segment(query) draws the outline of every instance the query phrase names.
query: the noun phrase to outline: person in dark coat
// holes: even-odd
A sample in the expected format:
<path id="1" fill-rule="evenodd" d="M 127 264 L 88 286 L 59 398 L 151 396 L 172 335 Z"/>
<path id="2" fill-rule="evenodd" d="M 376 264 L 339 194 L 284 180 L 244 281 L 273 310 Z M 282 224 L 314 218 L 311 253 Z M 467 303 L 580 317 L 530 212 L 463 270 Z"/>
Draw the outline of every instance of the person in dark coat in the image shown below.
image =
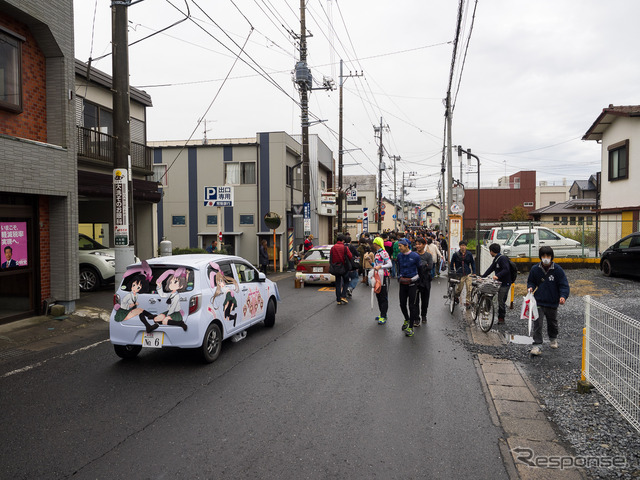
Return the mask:
<path id="1" fill-rule="evenodd" d="M 570 293 L 570 289 L 566 275 L 563 269 L 553 262 L 554 254 L 553 249 L 547 245 L 539 248 L 540 263 L 533 266 L 530 272 L 527 282 L 528 291 L 533 292 L 538 308 L 538 317 L 533 323 L 533 347 L 530 355 L 540 355 L 542 351 L 539 345 L 543 343 L 542 329 L 544 319 L 547 319 L 547 330 L 550 342 L 550 348 L 558 348 L 557 336 L 558 332 L 557 310 L 559 305 L 564 305 Z"/>
<path id="2" fill-rule="evenodd" d="M 489 248 L 490 253 L 493 258 L 493 262 L 481 277 L 487 277 L 490 273 L 495 272 L 492 278 L 501 282 L 500 288 L 498 292 L 498 323 L 502 325 L 505 321 L 506 311 L 506 300 L 511 284 L 511 275 L 510 266 L 508 258 L 500 253 L 501 249 L 500 245 L 496 243 L 492 243 Z"/>
<path id="3" fill-rule="evenodd" d="M 259 259 L 260 271 L 267 275 L 267 269 L 269 261 L 268 254 L 267 245 L 267 241 L 263 239 L 260 243 L 259 252 Z"/>

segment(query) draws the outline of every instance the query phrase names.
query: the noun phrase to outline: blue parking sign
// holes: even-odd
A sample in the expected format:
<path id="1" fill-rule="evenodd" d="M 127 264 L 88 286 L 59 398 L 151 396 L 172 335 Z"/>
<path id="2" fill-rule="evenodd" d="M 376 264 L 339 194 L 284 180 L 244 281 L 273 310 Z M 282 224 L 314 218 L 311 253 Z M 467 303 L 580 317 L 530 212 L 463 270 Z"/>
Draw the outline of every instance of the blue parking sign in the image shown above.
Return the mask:
<path id="1" fill-rule="evenodd" d="M 204 206 L 219 207 L 224 207 L 233 206 L 233 195 L 234 197 L 233 187 L 229 186 L 211 186 L 207 187 L 204 187 Z"/>

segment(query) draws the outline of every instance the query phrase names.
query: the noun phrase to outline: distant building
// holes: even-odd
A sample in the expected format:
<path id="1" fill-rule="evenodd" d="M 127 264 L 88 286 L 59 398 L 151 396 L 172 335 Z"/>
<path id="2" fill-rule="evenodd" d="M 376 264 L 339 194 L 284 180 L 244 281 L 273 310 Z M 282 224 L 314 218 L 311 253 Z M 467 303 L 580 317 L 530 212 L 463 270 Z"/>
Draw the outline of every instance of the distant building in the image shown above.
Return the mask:
<path id="1" fill-rule="evenodd" d="M 515 206 L 522 206 L 526 211 L 530 212 L 534 210 L 536 195 L 536 171 L 521 171 L 507 177 L 503 177 L 500 188 L 480 188 L 480 223 L 497 223 L 504 212 L 510 212 Z M 478 217 L 478 210 L 477 189 L 465 189 L 463 223 L 463 230 L 475 230 Z"/>
<path id="2" fill-rule="evenodd" d="M 538 209 L 551 205 L 564 202 L 570 199 L 569 190 L 570 188 L 567 184 L 566 179 L 563 179 L 561 184 L 557 185 L 554 183 L 550 183 L 547 181 L 540 181 L 536 187 L 536 193 L 535 208 Z"/>
<path id="3" fill-rule="evenodd" d="M 363 230 L 364 209 L 366 208 L 369 220 L 368 231 L 372 232 L 377 230 L 374 213 L 376 209 L 377 187 L 377 180 L 375 175 L 343 175 L 343 190 L 352 186 L 351 190 L 356 192 L 355 200 L 348 199 L 355 197 L 347 192 L 344 198 L 343 217 L 343 229 L 347 231 L 351 234 L 352 238 L 356 238 Z M 393 212 L 385 212 L 385 217 L 388 213 L 391 216 Z"/>
<path id="4" fill-rule="evenodd" d="M 301 154 L 301 145 L 291 136 L 283 132 L 265 132 L 249 138 L 211 139 L 205 145 L 201 141 L 181 142 L 148 142 L 154 148 L 153 157 L 157 176 L 162 179 L 163 196 L 158 206 L 158 237 L 170 240 L 176 248 L 206 248 L 222 231 L 222 244 L 229 251 L 257 264 L 259 240 L 266 239 L 269 246 L 273 247 L 273 231 L 265 225 L 264 216 L 270 212 L 277 213 L 283 221 L 276 231 L 276 250 L 284 252 L 283 266 L 289 258 L 288 234 L 292 233 L 294 247 L 304 240 Z M 332 153 L 317 136 L 310 136 L 311 182 L 311 233 L 315 236 L 314 245 L 329 243 L 333 227 L 335 204 L 332 209 L 322 205 L 322 193 L 332 188 Z M 228 186 L 233 188 L 233 205 L 220 208 L 208 205 L 204 187 Z"/>

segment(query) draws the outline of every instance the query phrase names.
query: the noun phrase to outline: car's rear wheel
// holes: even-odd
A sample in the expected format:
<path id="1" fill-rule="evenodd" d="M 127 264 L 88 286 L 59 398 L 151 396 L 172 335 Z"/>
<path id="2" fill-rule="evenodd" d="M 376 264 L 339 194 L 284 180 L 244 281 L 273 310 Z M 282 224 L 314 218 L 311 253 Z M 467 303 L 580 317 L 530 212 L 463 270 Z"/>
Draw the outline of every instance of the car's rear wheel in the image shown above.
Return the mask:
<path id="1" fill-rule="evenodd" d="M 116 354 L 121 358 L 126 359 L 131 359 L 136 357 L 140 352 L 143 346 L 139 345 L 114 345 L 114 349 Z"/>
<path id="2" fill-rule="evenodd" d="M 84 292 L 88 292 L 93 291 L 99 286 L 100 282 L 100 278 L 97 272 L 94 268 L 86 266 L 80 267 L 79 278 L 79 283 L 80 291 Z"/>
<path id="3" fill-rule="evenodd" d="M 610 261 L 607 259 L 605 259 L 602 264 L 602 270 L 603 274 L 607 277 L 613 276 L 613 270 Z"/>
<path id="4" fill-rule="evenodd" d="M 213 363 L 218 357 L 221 350 L 222 340 L 222 336 L 220 328 L 216 323 L 211 323 L 205 333 L 202 345 L 200 348 L 200 352 L 202 359 L 205 363 Z"/>
<path id="5" fill-rule="evenodd" d="M 268 303 L 264 321 L 264 325 L 269 328 L 273 327 L 275 323 L 276 309 L 275 303 L 273 298 L 271 298 Z"/>

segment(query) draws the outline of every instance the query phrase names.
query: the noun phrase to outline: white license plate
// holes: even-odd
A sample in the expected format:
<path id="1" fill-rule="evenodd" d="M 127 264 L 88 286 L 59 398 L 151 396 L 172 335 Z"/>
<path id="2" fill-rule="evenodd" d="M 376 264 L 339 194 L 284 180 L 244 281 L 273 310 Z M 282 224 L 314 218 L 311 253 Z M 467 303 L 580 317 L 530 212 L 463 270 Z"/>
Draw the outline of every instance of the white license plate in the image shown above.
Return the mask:
<path id="1" fill-rule="evenodd" d="M 313 273 L 323 273 L 324 268 L 322 267 L 313 267 Z"/>
<path id="2" fill-rule="evenodd" d="M 164 332 L 144 332 L 142 340 L 142 346 L 152 348 L 160 348 L 163 346 L 164 338 Z"/>

